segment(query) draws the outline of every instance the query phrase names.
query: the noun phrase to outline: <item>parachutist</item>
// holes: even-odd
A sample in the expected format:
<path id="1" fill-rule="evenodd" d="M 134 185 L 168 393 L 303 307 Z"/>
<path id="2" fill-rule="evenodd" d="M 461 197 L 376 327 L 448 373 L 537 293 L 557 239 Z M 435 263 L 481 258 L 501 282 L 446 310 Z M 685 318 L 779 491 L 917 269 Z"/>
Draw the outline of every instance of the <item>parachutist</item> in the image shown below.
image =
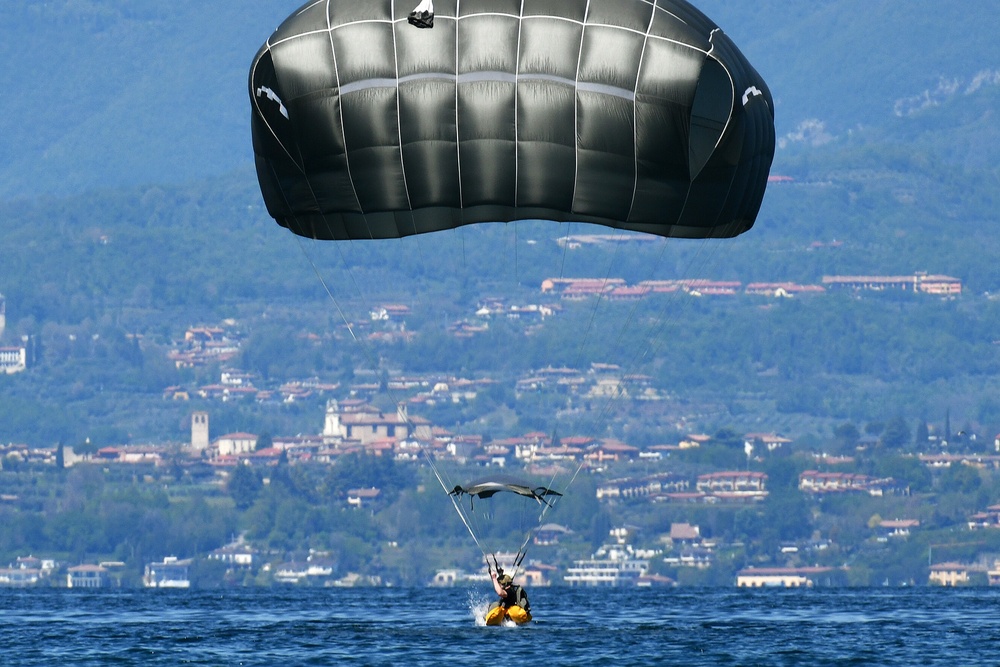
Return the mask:
<path id="1" fill-rule="evenodd" d="M 508 618 L 518 624 L 531 622 L 530 603 L 526 593 L 522 587 L 514 583 L 511 576 L 503 573 L 503 569 L 498 566 L 495 571 L 490 571 L 495 591 L 500 599 L 491 605 L 484 619 L 487 625 L 499 625 Z"/>
<path id="2" fill-rule="evenodd" d="M 418 28 L 433 28 L 434 13 L 432 0 L 423 0 L 409 15 L 408 22 Z"/>

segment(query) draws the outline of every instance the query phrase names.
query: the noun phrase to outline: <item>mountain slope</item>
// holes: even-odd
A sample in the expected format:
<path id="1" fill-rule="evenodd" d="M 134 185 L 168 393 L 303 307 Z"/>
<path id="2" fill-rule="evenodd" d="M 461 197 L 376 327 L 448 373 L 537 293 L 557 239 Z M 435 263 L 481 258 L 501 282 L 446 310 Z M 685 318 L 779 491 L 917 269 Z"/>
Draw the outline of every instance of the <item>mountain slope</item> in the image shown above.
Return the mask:
<path id="1" fill-rule="evenodd" d="M 7 0 L 4 11 L 5 34 L 14 37 L 0 42 L 0 86 L 5 92 L 0 127 L 0 199 L 79 193 L 91 189 L 155 183 L 181 183 L 226 173 L 251 162 L 245 82 L 250 59 L 277 24 L 299 5 L 290 0 L 146 3 L 123 0 L 36 2 L 32 0 Z M 961 3 L 829 0 L 800 3 L 770 0 L 748 3 L 723 0 L 701 0 L 695 3 L 731 35 L 768 81 L 776 97 L 778 133 L 792 143 L 843 137 L 847 131 L 888 121 L 901 103 L 938 91 L 941 81 L 971 83 L 979 73 L 1000 71 L 993 33 L 987 26 L 996 12 L 993 0 L 966 0 Z"/>

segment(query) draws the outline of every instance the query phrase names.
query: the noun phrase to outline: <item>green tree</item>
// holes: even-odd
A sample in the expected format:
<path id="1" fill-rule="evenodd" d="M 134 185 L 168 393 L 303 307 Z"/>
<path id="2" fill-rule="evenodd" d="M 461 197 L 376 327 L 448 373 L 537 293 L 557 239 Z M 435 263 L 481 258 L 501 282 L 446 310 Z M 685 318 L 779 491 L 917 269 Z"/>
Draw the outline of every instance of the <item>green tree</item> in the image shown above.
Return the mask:
<path id="1" fill-rule="evenodd" d="M 260 476 L 248 465 L 237 465 L 232 472 L 227 483 L 227 491 L 233 499 L 237 508 L 242 511 L 252 506 L 256 500 L 263 486 Z"/>
<path id="2" fill-rule="evenodd" d="M 947 493 L 974 493 L 982 484 L 982 478 L 978 470 L 969 466 L 957 464 L 953 464 L 942 472 L 939 479 L 939 487 L 942 492 Z"/>
<path id="3" fill-rule="evenodd" d="M 271 435 L 268 431 L 262 431 L 258 437 L 255 444 L 255 451 L 259 451 L 269 449 L 273 446 L 273 439 Z"/>
<path id="4" fill-rule="evenodd" d="M 606 510 L 602 509 L 592 516 L 589 528 L 590 545 L 593 550 L 595 550 L 608 541 L 610 532 L 613 527 L 613 522 L 611 517 Z"/>
<path id="5" fill-rule="evenodd" d="M 886 425 L 880 436 L 880 441 L 883 446 L 888 449 L 900 449 L 912 441 L 910 431 L 905 420 L 901 415 L 897 415 L 890 420 Z"/>
<path id="6" fill-rule="evenodd" d="M 845 422 L 834 427 L 833 434 L 836 440 L 838 447 L 841 451 L 848 451 L 854 448 L 858 443 L 861 434 L 855 424 L 851 422 Z"/>
<path id="7" fill-rule="evenodd" d="M 873 460 L 871 464 L 871 472 L 878 477 L 889 477 L 910 487 L 911 491 L 918 492 L 925 492 L 931 489 L 933 479 L 931 473 L 921 461 L 914 456 L 887 455 Z"/>

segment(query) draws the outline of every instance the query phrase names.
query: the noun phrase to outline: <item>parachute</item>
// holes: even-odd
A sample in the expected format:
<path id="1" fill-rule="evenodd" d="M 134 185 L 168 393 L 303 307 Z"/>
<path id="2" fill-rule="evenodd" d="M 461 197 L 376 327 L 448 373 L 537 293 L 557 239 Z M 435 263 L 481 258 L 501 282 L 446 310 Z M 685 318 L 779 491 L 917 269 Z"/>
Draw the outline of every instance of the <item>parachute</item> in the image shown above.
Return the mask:
<path id="1" fill-rule="evenodd" d="M 549 504 L 545 497 L 550 495 L 559 496 L 563 494 L 544 487 L 533 487 L 527 483 L 508 477 L 496 477 L 494 478 L 486 478 L 472 483 L 465 487 L 455 486 L 450 493 L 457 496 L 465 494 L 483 499 L 490 498 L 497 493 L 506 491 L 534 499 L 547 505 Z"/>
<path id="2" fill-rule="evenodd" d="M 498 560 L 498 554 L 511 559 L 502 564 L 513 569 L 512 574 L 516 573 L 526 553 L 528 542 L 547 512 L 563 494 L 557 491 L 511 475 L 497 474 L 482 478 L 464 485 L 456 485 L 449 493 L 457 511 L 485 557 L 493 559 L 492 565 L 498 569 L 502 567 Z"/>
<path id="3" fill-rule="evenodd" d="M 586 222 L 667 237 L 731 238 L 751 228 L 759 211 L 774 151 L 773 101 L 768 86 L 731 41 L 712 21 L 684 0 L 438 0 L 432 29 L 420 30 L 409 24 L 406 4 L 389 0 L 312 0 L 286 19 L 255 55 L 249 75 L 252 136 L 258 180 L 268 212 L 277 222 L 302 237 L 329 240 L 397 238 L 475 223 L 534 219 Z"/>
<path id="4" fill-rule="evenodd" d="M 763 79 L 716 24 L 684 0 L 436 0 L 432 11 L 410 17 L 408 4 L 392 0 L 311 0 L 286 19 L 256 53 L 249 74 L 252 141 L 259 184 L 269 215 L 299 237 L 332 241 L 399 238 L 457 228 L 471 223 L 528 220 L 593 223 L 625 231 L 694 239 L 735 237 L 753 227 L 762 202 L 775 147 L 773 98 Z M 484 556 L 495 558 L 520 543 L 513 562 L 516 573 L 531 535 L 562 492 L 524 480 L 495 476 L 464 485 L 448 484 L 429 455 L 428 460 Z"/>

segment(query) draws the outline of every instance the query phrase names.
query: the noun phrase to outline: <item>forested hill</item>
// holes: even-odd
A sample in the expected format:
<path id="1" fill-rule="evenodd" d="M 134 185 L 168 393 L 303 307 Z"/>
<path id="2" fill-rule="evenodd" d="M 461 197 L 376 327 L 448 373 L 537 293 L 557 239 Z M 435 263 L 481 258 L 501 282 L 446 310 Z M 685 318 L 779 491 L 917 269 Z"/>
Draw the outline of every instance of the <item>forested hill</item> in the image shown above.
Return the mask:
<path id="1" fill-rule="evenodd" d="M 817 283 L 826 275 L 910 275 L 919 271 L 958 277 L 966 288 L 960 300 L 792 299 L 767 303 L 676 300 L 662 324 L 669 326 L 646 369 L 665 390 L 728 404 L 720 423 L 757 410 L 773 429 L 775 409 L 832 420 L 937 416 L 949 405 L 956 420 L 978 420 L 990 436 L 1000 428 L 1000 403 L 991 398 L 1000 361 L 1000 303 L 991 296 L 1000 293 L 1000 200 L 1000 61 L 989 28 L 993 3 L 869 2 L 849 0 L 731 2 L 704 0 L 701 5 L 742 47 L 776 93 L 779 145 L 772 173 L 786 178 L 770 184 L 755 228 L 734 240 L 598 247 L 567 253 L 554 239 L 586 228 L 537 223 L 474 228 L 398 241 L 305 246 L 266 216 L 252 167 L 246 87 L 247 67 L 258 46 L 297 4 L 278 0 L 156 3 L 8 0 L 3 20 L 11 39 L 0 42 L 4 114 L 0 114 L 0 291 L 7 308 L 1 347 L 36 340 L 31 371 L 0 378 L 0 439 L 78 442 L 104 428 L 116 429 L 104 441 L 183 436 L 189 407 L 161 400 L 167 385 L 218 382 L 217 369 L 177 372 L 165 352 L 187 327 L 236 318 L 252 333 L 238 363 L 274 383 L 321 372 L 343 373 L 384 362 L 347 344 L 322 353 L 289 341 L 306 332 L 341 330 L 340 306 L 356 321 L 367 319 L 367 303 L 405 303 L 414 309 L 407 328 L 420 334 L 415 345 L 384 350 L 392 369 L 428 368 L 458 375 L 494 364 L 534 364 L 528 354 L 498 358 L 502 346 L 481 340 L 460 344 L 446 330 L 492 296 L 522 303 L 535 298 L 545 277 L 702 278 L 715 280 Z M 532 347 L 540 364 L 564 363 L 552 355 L 576 346 L 574 324 L 615 324 L 632 314 L 596 309 L 563 318 L 561 344 L 515 331 L 511 350 Z M 212 422 L 238 430 L 260 429 L 259 416 L 235 413 Z M 270 427 L 277 434 L 314 429 L 311 411 Z M 750 393 L 767 400 L 748 409 L 740 403 Z M 578 362 L 609 361 L 605 351 Z M 341 301 L 331 308 L 326 288 Z"/>
<path id="2" fill-rule="evenodd" d="M 246 80 L 250 59 L 275 27 L 300 4 L 297 0 L 135 2 L 131 0 L 52 1 L 8 0 L 4 3 L 0 79 L 4 112 L 0 117 L 0 200 L 46 194 L 71 194 L 95 188 L 187 182 L 245 167 L 251 160 Z M 860 128 L 881 127 L 887 120 L 982 89 L 984 71 L 995 78 L 1000 66 L 991 23 L 997 9 L 993 0 L 944 3 L 928 0 L 815 0 L 810 2 L 701 0 L 695 3 L 729 33 L 770 84 L 776 100 L 778 134 L 786 145 L 842 141 Z M 996 122 L 981 127 L 992 134 L 976 145 L 997 144 Z"/>

